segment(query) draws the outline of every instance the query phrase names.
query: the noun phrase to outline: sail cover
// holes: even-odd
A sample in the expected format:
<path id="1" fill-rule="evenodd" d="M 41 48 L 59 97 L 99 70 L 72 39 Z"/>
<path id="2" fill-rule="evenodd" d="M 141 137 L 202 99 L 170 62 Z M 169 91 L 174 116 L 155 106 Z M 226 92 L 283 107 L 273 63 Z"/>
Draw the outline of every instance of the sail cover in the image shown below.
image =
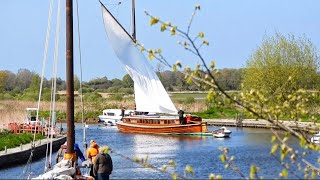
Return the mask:
<path id="1" fill-rule="evenodd" d="M 105 6 L 101 4 L 102 8 L 104 23 L 108 39 L 120 61 L 124 66 L 127 72 L 134 81 L 134 86 L 136 109 L 138 111 L 161 113 L 178 113 L 168 94 L 167 93 L 158 77 L 145 57 L 139 50 L 135 45 L 131 37 L 105 7 Z"/>

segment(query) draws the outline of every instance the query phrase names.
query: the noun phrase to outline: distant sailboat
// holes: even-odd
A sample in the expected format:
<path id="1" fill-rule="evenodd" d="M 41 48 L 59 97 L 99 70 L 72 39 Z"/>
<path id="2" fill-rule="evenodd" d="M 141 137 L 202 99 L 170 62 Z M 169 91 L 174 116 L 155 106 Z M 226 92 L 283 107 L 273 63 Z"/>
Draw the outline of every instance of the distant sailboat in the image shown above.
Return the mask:
<path id="1" fill-rule="evenodd" d="M 144 113 L 137 115 L 124 117 L 122 121 L 116 123 L 119 130 L 124 132 L 145 133 L 172 133 L 176 134 L 187 133 L 202 133 L 207 132 L 206 123 L 202 123 L 202 118 L 195 116 L 188 116 L 186 124 L 181 125 L 177 116 L 177 110 L 163 86 L 160 80 L 143 54 L 139 51 L 135 45 L 135 39 L 129 35 L 129 34 L 112 15 L 105 6 L 101 3 L 103 18 L 108 39 L 120 61 L 124 66 L 127 72 L 134 81 L 134 89 L 136 109 L 137 112 L 145 112 L 152 113 L 153 116 L 145 115 L 148 113 Z M 160 116 L 160 114 L 168 114 L 165 116 Z"/>

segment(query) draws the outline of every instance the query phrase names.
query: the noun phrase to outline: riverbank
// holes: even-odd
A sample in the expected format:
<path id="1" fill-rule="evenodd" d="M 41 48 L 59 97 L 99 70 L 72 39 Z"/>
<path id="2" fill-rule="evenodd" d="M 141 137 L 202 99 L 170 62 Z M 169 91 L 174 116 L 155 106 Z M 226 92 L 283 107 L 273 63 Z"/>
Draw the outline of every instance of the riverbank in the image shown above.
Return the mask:
<path id="1" fill-rule="evenodd" d="M 28 161 L 31 154 L 32 146 L 31 142 L 27 144 L 21 145 L 17 147 L 3 150 L 4 151 L 0 151 L 0 169 L 2 168 L 6 168 L 11 166 L 15 166 L 21 164 L 26 164 Z M 41 140 L 35 141 L 35 146 L 33 150 L 33 153 L 32 160 L 36 160 L 45 157 L 46 153 L 47 143 L 47 139 L 43 139 Z M 56 138 L 53 138 L 53 142 L 52 147 L 53 152 L 57 151 L 60 147 L 66 140 L 66 136 L 60 136 Z"/>
<path id="2" fill-rule="evenodd" d="M 244 119 L 240 121 L 235 119 L 203 119 L 203 122 L 208 122 L 206 123 L 210 126 L 224 126 L 241 127 L 260 128 L 275 128 L 277 129 L 278 127 L 272 124 L 266 120 L 258 119 L 260 120 L 252 119 Z M 313 133 L 318 132 L 320 128 L 320 123 L 306 122 L 302 122 L 284 121 L 279 121 L 279 123 L 282 123 L 288 126 L 293 129 L 297 129 Z"/>

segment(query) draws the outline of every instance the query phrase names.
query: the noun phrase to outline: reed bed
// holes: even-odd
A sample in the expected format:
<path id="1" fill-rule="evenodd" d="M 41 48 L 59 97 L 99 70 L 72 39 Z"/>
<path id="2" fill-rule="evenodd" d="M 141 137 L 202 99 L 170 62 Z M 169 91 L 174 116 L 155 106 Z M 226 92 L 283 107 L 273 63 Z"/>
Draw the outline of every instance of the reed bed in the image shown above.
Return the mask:
<path id="1" fill-rule="evenodd" d="M 36 101 L 28 101 L 6 100 L 2 100 L 0 103 L 0 128 L 4 127 L 9 123 L 23 123 L 26 118 L 26 108 L 31 107 L 37 107 L 38 105 Z M 123 101 L 111 100 L 105 99 L 104 101 L 84 102 L 84 114 L 88 114 L 86 119 L 96 120 L 103 109 L 108 109 L 110 108 L 119 109 L 123 107 L 127 109 L 134 109 L 135 105 L 134 100 L 121 100 Z M 179 109 L 180 107 L 186 112 L 192 113 L 195 112 L 201 112 L 207 109 L 205 103 L 196 101 L 192 103 L 175 103 L 176 108 Z M 66 112 L 66 101 L 58 101 L 54 104 L 56 105 L 55 110 L 64 113 Z M 50 111 L 50 102 L 40 102 L 40 111 Z M 78 114 L 82 112 L 82 106 L 79 99 L 76 99 L 75 104 L 75 114 Z"/>

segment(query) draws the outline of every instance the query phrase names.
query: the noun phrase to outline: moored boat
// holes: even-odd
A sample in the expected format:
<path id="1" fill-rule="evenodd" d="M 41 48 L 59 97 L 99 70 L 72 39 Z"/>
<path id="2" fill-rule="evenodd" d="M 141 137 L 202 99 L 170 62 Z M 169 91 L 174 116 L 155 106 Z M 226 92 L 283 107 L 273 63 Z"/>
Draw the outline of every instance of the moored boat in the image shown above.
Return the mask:
<path id="1" fill-rule="evenodd" d="M 221 138 L 230 137 L 230 134 L 233 132 L 231 131 L 225 127 L 222 127 L 216 130 L 212 131 L 212 133 L 214 137 Z"/>
<path id="2" fill-rule="evenodd" d="M 122 109 L 105 109 L 104 111 L 103 109 L 102 115 L 99 115 L 99 119 L 98 122 L 101 122 L 105 124 L 106 125 L 111 126 L 115 126 L 117 122 L 121 120 L 122 118 Z M 124 116 L 129 116 L 130 113 L 134 111 L 132 110 L 124 110 Z"/>
<path id="3" fill-rule="evenodd" d="M 207 128 L 207 124 L 202 121 L 200 117 L 194 117 L 191 121 L 191 117 L 187 118 L 190 119 L 186 124 L 180 124 L 179 119 L 175 116 L 149 116 L 140 115 L 136 116 L 123 117 L 123 121 L 117 123 L 118 130 L 122 132 L 136 133 L 159 134 L 180 134 L 178 135 L 186 134 L 184 135 L 195 133 L 204 133 L 208 132 Z"/>
<path id="4" fill-rule="evenodd" d="M 311 138 L 311 142 L 315 144 L 319 144 L 320 142 L 320 130 L 318 133 L 313 135 Z"/>
<path id="5" fill-rule="evenodd" d="M 206 123 L 202 123 L 201 118 L 195 116 L 191 116 L 186 117 L 186 122 L 181 123 L 177 115 L 178 112 L 154 70 L 145 57 L 136 46 L 135 27 L 133 29 L 133 37 L 125 30 L 108 10 L 102 4 L 103 16 L 106 33 L 110 43 L 119 59 L 134 82 L 135 111 L 135 115 L 128 116 L 117 122 L 117 127 L 121 132 L 140 133 L 198 133 L 207 132 L 207 128 Z"/>

